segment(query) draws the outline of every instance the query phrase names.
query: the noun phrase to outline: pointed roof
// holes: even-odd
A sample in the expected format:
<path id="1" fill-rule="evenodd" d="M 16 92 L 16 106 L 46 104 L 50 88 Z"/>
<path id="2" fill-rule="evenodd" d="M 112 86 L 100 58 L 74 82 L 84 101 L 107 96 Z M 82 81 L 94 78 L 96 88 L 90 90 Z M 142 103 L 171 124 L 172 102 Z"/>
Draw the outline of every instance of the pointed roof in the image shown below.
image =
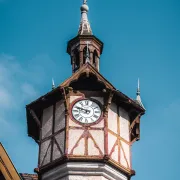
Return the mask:
<path id="1" fill-rule="evenodd" d="M 136 101 L 144 110 L 145 108 L 141 100 L 140 93 L 140 82 L 138 77 L 138 84 L 137 91 L 136 95 L 137 93 Z"/>
<path id="2" fill-rule="evenodd" d="M 98 81 L 103 82 L 105 84 L 106 88 L 110 89 L 115 90 L 115 87 L 109 82 L 98 72 L 96 68 L 89 63 L 88 62 L 85 64 L 77 71 L 69 78 L 63 82 L 60 86 L 62 88 L 70 85 L 71 82 L 74 81 L 78 80 L 81 75 L 85 73 L 89 73 L 93 74 L 97 77 Z"/>
<path id="3" fill-rule="evenodd" d="M 1 176 L 5 177 L 4 178 L 8 180 L 13 179 L 19 180 L 21 179 L 20 176 L 14 166 L 11 160 L 2 144 L 0 142 L 0 172 Z"/>
<path id="4" fill-rule="evenodd" d="M 89 8 L 87 4 L 87 0 L 83 0 L 83 4 L 80 9 L 81 9 L 81 19 L 79 28 L 78 33 L 80 35 L 92 35 L 92 32 L 89 21 L 88 20 L 88 14 L 87 16 L 89 9 Z"/>

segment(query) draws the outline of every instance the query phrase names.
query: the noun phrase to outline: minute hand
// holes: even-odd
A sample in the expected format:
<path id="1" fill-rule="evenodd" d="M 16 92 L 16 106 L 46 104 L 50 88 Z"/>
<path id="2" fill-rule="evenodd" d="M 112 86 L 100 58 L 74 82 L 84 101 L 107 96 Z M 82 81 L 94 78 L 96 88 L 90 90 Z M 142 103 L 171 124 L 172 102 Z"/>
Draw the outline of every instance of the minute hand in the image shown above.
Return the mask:
<path id="1" fill-rule="evenodd" d="M 85 112 L 86 113 L 90 113 L 90 110 L 84 109 L 79 107 L 75 107 L 78 109 Z"/>

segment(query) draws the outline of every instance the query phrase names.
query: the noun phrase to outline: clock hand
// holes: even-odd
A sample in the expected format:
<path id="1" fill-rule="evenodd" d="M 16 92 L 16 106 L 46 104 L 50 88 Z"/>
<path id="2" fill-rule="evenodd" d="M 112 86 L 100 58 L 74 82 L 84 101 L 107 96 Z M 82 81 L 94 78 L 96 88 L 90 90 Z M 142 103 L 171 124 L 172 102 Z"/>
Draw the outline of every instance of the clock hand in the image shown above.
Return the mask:
<path id="1" fill-rule="evenodd" d="M 90 110 L 84 109 L 79 107 L 75 107 L 78 109 L 84 112 L 89 114 L 90 112 Z"/>

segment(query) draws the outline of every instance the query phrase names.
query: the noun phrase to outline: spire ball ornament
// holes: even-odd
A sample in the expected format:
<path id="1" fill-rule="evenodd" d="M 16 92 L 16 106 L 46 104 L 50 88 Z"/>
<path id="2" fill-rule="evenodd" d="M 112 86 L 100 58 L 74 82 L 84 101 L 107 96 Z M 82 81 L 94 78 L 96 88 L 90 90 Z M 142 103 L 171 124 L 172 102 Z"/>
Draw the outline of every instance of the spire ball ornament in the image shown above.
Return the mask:
<path id="1" fill-rule="evenodd" d="M 83 5 L 81 7 L 81 11 L 84 12 L 84 11 L 87 12 L 89 11 L 89 8 L 87 4 L 87 0 L 84 0 Z"/>

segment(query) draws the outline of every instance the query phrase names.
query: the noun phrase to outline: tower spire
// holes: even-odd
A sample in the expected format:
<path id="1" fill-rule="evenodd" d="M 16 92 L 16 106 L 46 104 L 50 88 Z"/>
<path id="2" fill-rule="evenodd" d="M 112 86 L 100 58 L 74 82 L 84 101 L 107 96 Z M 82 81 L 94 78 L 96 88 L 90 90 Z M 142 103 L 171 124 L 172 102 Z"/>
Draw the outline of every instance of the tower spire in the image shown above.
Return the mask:
<path id="1" fill-rule="evenodd" d="M 136 96 L 137 94 L 136 100 L 139 105 L 145 109 L 145 106 L 144 108 L 143 104 L 141 100 L 140 93 L 140 82 L 138 77 L 138 84 L 137 91 Z"/>
<path id="2" fill-rule="evenodd" d="M 81 9 L 81 20 L 78 32 L 79 35 L 92 35 L 92 31 L 90 26 L 90 22 L 89 24 L 87 13 L 88 15 L 89 8 L 87 4 L 87 0 L 83 0 L 83 3 L 80 9 Z"/>

